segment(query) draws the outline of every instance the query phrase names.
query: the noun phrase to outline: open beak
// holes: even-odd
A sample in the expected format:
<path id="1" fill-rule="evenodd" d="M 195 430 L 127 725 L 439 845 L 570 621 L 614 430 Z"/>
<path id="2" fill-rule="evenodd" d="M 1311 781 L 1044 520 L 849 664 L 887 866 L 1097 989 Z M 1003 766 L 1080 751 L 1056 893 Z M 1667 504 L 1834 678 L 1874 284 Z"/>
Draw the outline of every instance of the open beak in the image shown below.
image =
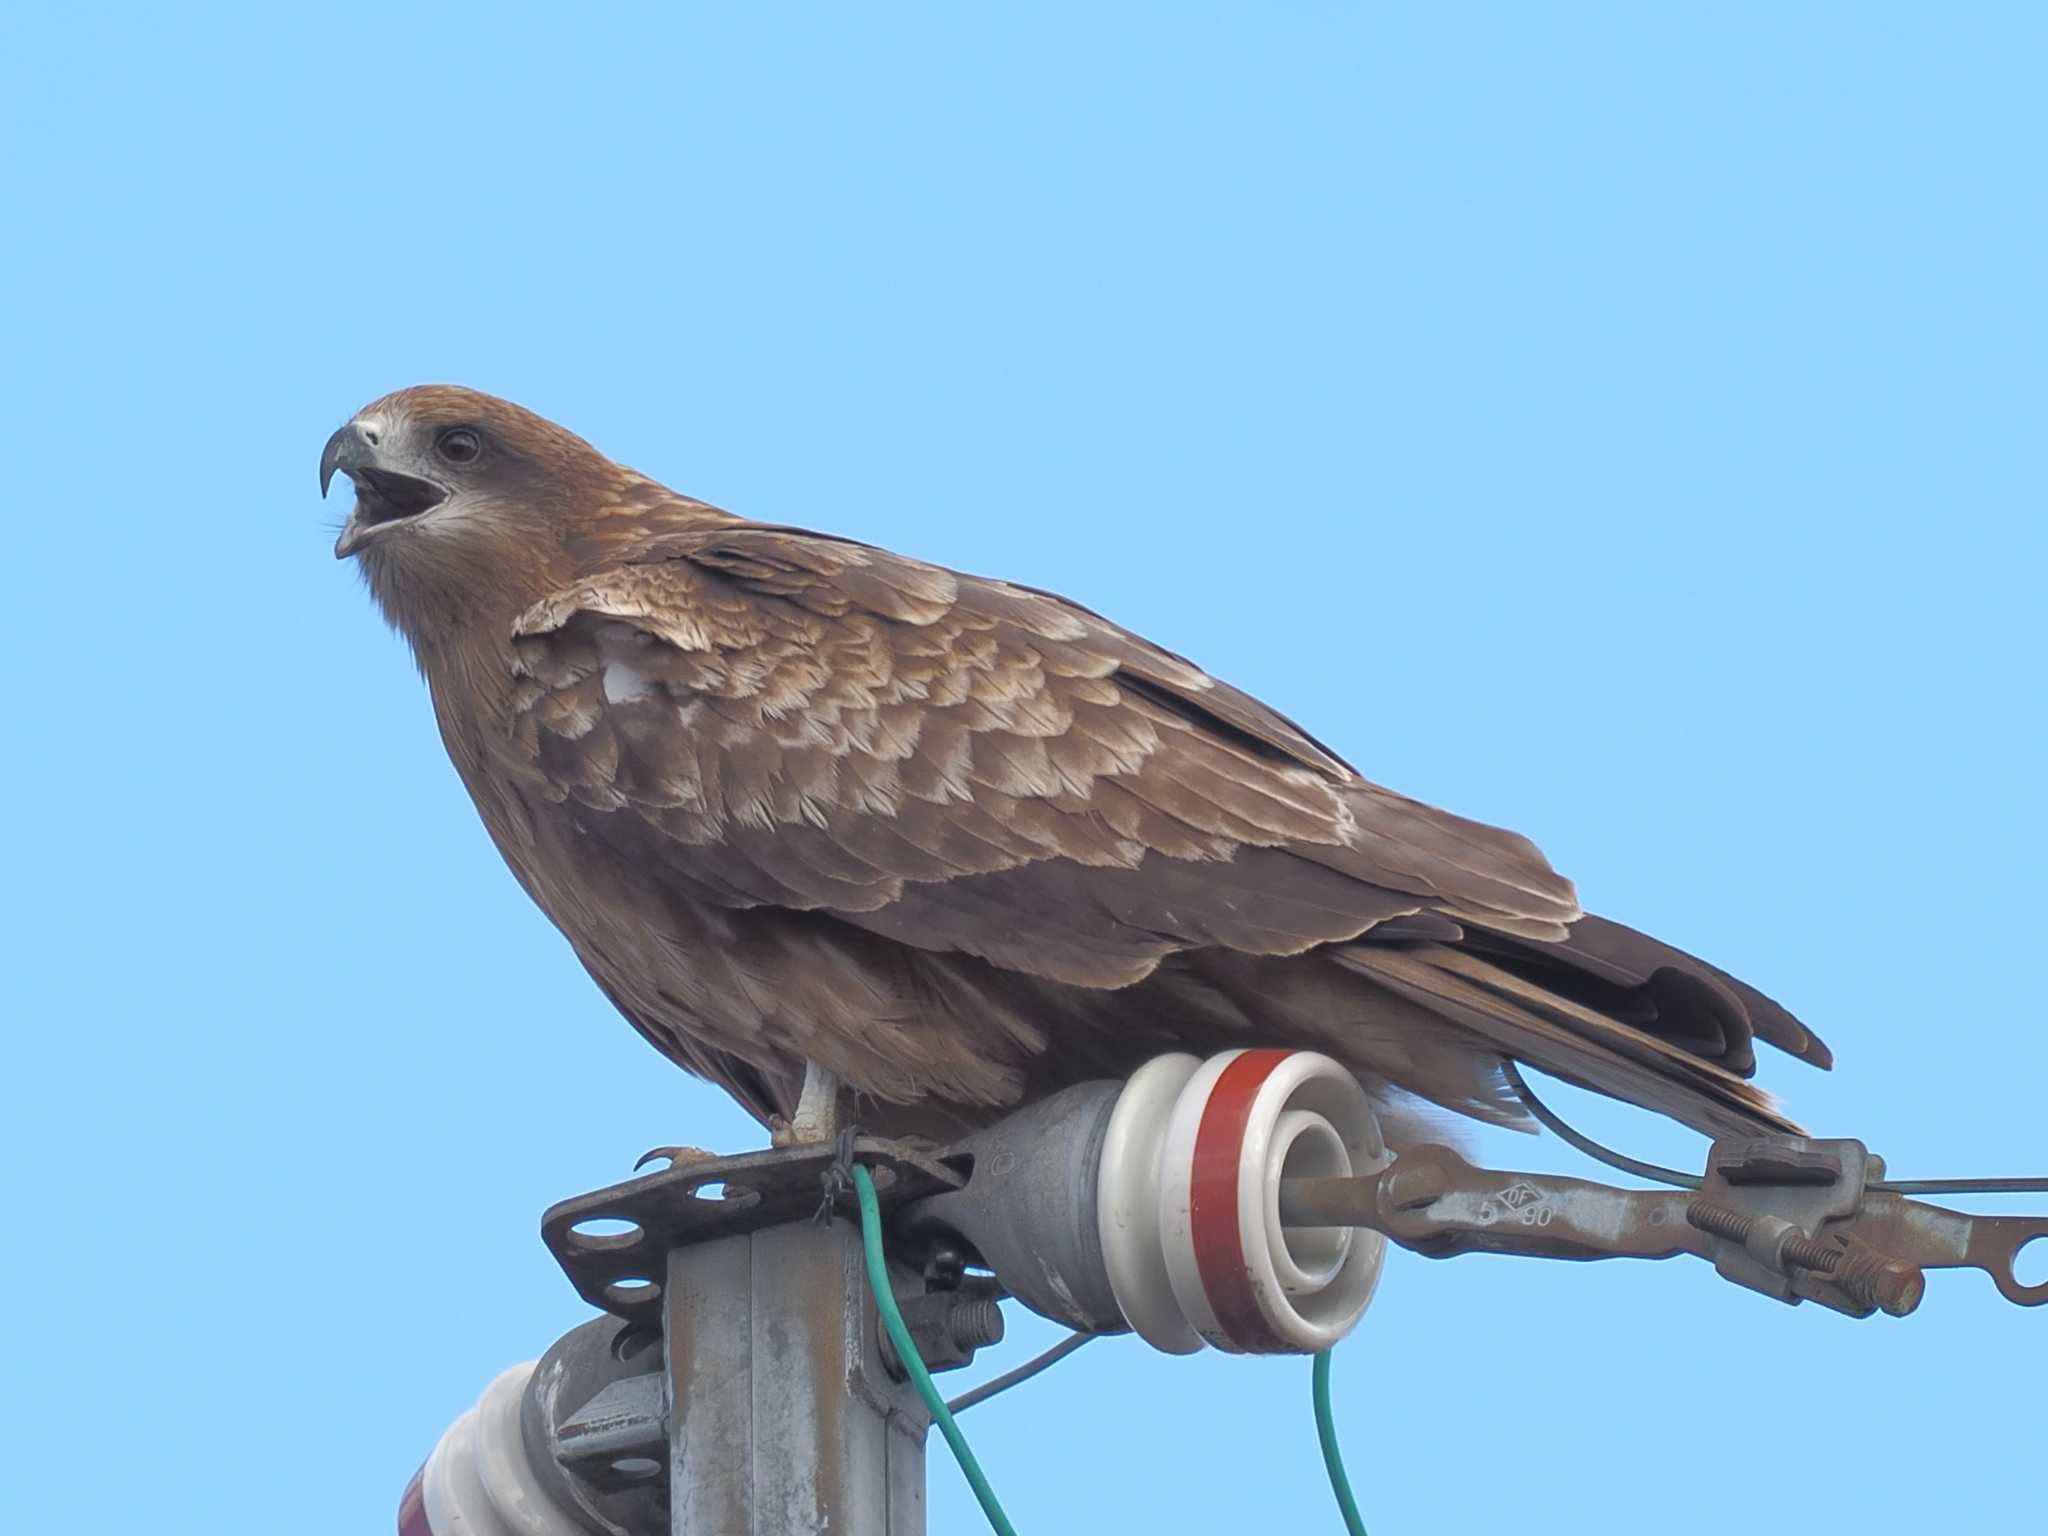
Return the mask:
<path id="1" fill-rule="evenodd" d="M 334 433 L 323 449 L 320 464 L 320 488 L 324 499 L 337 472 L 347 475 L 355 485 L 358 499 L 334 547 L 337 559 L 350 557 L 384 529 L 413 520 L 439 505 L 449 494 L 444 486 L 388 468 L 380 461 L 378 431 L 361 421 L 352 421 Z"/>

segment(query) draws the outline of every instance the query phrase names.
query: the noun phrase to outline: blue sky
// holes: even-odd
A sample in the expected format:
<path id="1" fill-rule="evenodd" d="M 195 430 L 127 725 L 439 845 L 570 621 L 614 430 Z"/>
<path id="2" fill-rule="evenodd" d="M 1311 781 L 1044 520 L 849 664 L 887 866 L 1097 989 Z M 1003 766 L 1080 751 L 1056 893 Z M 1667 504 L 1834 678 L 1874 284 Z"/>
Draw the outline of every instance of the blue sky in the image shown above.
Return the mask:
<path id="1" fill-rule="evenodd" d="M 670 483 L 755 517 L 818 526 L 1072 594 L 1269 698 L 1390 785 L 1533 835 L 1598 910 L 1705 953 L 1795 1005 L 1838 1049 L 1832 1076 L 1768 1061 L 1769 1083 L 1822 1132 L 1864 1136 L 1904 1175 L 2048 1171 L 2040 1010 L 2044 603 L 2043 11 L 2022 6 L 1367 7 L 667 7 L 582 16 L 505 7 L 7 7 L 0 19 L 0 419 L 6 420 L 9 713 L 0 998 L 2 1524 L 17 1529 L 374 1532 L 435 1437 L 501 1366 L 535 1353 L 583 1315 L 534 1234 L 546 1203 L 617 1178 L 651 1144 L 751 1145 L 742 1116 L 659 1061 L 608 1008 L 498 863 L 444 757 L 408 660 L 329 549 L 336 512 L 314 496 L 321 441 L 367 398 L 423 379 L 465 382 L 522 400 Z M 2046 1317 L 2009 1308 L 1977 1273 L 1937 1277 L 1919 1316 L 1859 1323 L 1737 1292 L 1695 1264 L 1579 1266 L 1399 1255 L 1335 1372 L 1346 1447 L 1375 1536 L 1500 1528 L 1709 1533 L 1758 1509 L 1870 1531 L 2009 1529 L 2035 1509 Z M 1335 1529 L 1313 1446 L 1306 1362 L 1168 1358 L 1105 1343 L 968 1420 L 984 1463 L 1025 1531 Z M 1690 1135 L 1560 1092 L 1587 1125 L 1649 1156 L 1698 1163 Z M 964 1485 L 934 1444 L 933 1530 L 975 1528 Z M 1497 1165 L 1577 1168 L 1549 1143 L 1487 1136 Z M 1019 1318 L 1005 1360 L 1051 1336 Z"/>

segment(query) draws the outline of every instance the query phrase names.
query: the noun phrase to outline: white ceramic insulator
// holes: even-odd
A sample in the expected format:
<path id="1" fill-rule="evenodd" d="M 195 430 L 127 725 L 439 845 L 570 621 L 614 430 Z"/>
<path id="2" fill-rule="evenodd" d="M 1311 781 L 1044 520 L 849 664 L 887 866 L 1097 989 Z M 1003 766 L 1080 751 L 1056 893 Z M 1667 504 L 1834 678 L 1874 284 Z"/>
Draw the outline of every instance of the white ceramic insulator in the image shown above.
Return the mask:
<path id="1" fill-rule="evenodd" d="M 1114 1106 L 1105 1138 L 1098 1187 L 1098 1225 L 1111 1285 L 1126 1320 L 1138 1335 L 1163 1352 L 1188 1355 L 1203 1348 L 1203 1339 L 1188 1322 L 1173 1291 L 1160 1234 L 1162 1156 L 1166 1128 L 1181 1093 L 1200 1066 L 1199 1059 L 1186 1053 L 1155 1057 L 1132 1076 Z"/>
<path id="2" fill-rule="evenodd" d="M 478 1404 L 456 1419 L 434 1449 L 420 1473 L 418 1510 L 425 1531 L 408 1530 L 403 1508 L 401 1512 L 401 1536 L 586 1536 L 586 1528 L 567 1514 L 544 1492 L 529 1463 L 520 1427 L 521 1402 L 535 1362 L 528 1362 L 503 1372 L 488 1386 Z"/>
<path id="3" fill-rule="evenodd" d="M 1186 1354 L 1207 1344 L 1246 1353 L 1312 1352 L 1330 1348 L 1357 1324 L 1376 1288 L 1386 1245 L 1380 1233 L 1346 1228 L 1284 1228 L 1279 1219 L 1279 1186 L 1285 1178 L 1348 1176 L 1376 1171 L 1389 1161 L 1370 1104 L 1351 1071 L 1318 1052 L 1232 1051 L 1202 1062 L 1185 1055 L 1158 1058 L 1134 1075 L 1111 1114 L 1098 1193 L 1099 1223 L 1112 1286 L 1132 1329 L 1161 1350 Z"/>

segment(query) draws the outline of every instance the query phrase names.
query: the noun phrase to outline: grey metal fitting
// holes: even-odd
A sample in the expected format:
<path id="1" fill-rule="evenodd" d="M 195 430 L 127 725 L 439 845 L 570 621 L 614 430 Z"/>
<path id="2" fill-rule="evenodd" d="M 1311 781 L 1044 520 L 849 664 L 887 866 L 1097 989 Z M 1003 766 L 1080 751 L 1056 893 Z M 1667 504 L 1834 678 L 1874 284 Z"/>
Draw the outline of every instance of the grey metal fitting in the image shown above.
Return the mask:
<path id="1" fill-rule="evenodd" d="M 999 1304 L 990 1297 L 941 1292 L 899 1297 L 899 1309 L 922 1362 L 933 1373 L 970 1364 L 977 1349 L 1000 1343 L 1006 1329 Z M 892 1377 L 902 1381 L 908 1374 L 886 1329 L 879 1339 L 882 1362 Z"/>
<path id="2" fill-rule="evenodd" d="M 527 1385 L 521 1411 L 521 1432 L 531 1470 L 552 1500 L 599 1536 L 637 1536 L 668 1529 L 668 1404 L 660 1336 L 648 1329 L 607 1316 L 587 1322 L 562 1337 L 540 1358 Z"/>
<path id="3" fill-rule="evenodd" d="M 1079 1330 L 1123 1333 L 1128 1327 L 1111 1286 L 1099 1232 L 1097 1196 L 1104 1138 L 1123 1083 L 1106 1081 L 1074 1086 L 1037 1103 L 949 1149 L 972 1156 L 972 1169 L 964 1187 L 913 1202 L 899 1216 L 900 1231 L 959 1234 L 1016 1298 L 1040 1314 Z"/>

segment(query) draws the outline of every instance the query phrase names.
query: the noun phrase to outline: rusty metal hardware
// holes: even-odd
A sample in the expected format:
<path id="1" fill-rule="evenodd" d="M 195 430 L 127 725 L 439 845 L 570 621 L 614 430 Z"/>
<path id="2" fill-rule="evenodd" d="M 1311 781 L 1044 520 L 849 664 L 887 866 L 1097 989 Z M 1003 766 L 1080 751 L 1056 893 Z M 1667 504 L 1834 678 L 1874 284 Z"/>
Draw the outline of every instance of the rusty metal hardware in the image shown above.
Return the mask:
<path id="1" fill-rule="evenodd" d="M 977 1350 L 1002 1342 L 1006 1326 L 998 1301 L 990 1296 L 956 1290 L 931 1292 L 899 1299 L 899 1307 L 920 1359 L 933 1373 L 971 1363 Z M 902 1380 L 909 1376 L 892 1340 L 884 1330 L 878 1340 L 882 1362 L 893 1379 Z"/>
<path id="2" fill-rule="evenodd" d="M 583 1300 L 621 1320 L 659 1331 L 662 1308 L 663 1268 L 669 1252 L 809 1219 L 828 1209 L 851 1219 L 857 1215 L 849 1189 L 834 1193 L 826 1178 L 848 1154 L 872 1170 L 885 1209 L 960 1186 L 962 1175 L 917 1146 L 863 1135 L 844 1149 L 832 1144 L 812 1144 L 716 1158 L 695 1149 L 663 1149 L 670 1166 L 551 1206 L 542 1219 L 542 1238 Z"/>
<path id="3" fill-rule="evenodd" d="M 2002 1295 L 2021 1306 L 2048 1304 L 2048 1282 L 2024 1286 L 2013 1271 L 2017 1254 L 2031 1239 L 2048 1237 L 2048 1218 L 1974 1216 L 1919 1202 L 1881 1187 L 1883 1163 L 1855 1140 L 1774 1136 L 1717 1140 L 1697 1190 L 1627 1190 L 1564 1176 L 1496 1171 L 1474 1166 L 1449 1147 L 1427 1144 L 1402 1152 L 1384 1171 L 1360 1177 L 1282 1180 L 1278 1211 L 1285 1226 L 1365 1226 L 1429 1258 L 1481 1252 L 1586 1260 L 1615 1257 L 1665 1258 L 1685 1252 L 1708 1259 L 1724 1278 L 1792 1304 L 1808 1299 L 1853 1316 L 1909 1314 L 1922 1301 L 1926 1268 L 1975 1267 L 1989 1272 Z"/>
<path id="4" fill-rule="evenodd" d="M 964 1173 L 913 1144 L 849 1134 L 838 1140 L 720 1158 L 692 1149 L 670 1149 L 668 1167 L 552 1206 L 542 1219 L 543 1237 L 580 1295 L 611 1316 L 584 1326 L 552 1349 L 527 1382 L 519 1429 L 530 1474 L 555 1504 L 593 1531 L 721 1532 L 781 1528 L 910 1536 L 924 1531 L 925 1407 L 884 1356 L 846 1166 L 855 1161 L 872 1172 L 887 1210 L 960 1186 Z M 962 1366 L 1003 1331 L 995 1280 L 967 1269 L 965 1259 L 906 1244 L 890 1275 L 932 1370 Z"/>

